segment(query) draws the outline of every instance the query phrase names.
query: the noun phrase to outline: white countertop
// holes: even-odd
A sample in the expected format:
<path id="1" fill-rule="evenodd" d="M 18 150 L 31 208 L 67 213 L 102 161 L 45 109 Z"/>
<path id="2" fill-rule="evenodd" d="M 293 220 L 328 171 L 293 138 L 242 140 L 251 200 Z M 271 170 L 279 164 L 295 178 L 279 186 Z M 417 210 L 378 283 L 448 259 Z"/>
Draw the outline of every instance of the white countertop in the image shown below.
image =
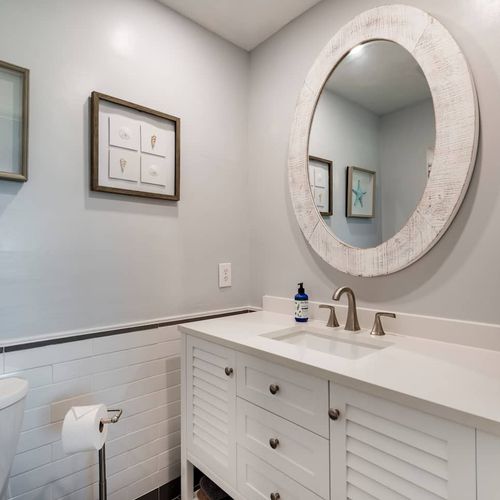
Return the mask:
<path id="1" fill-rule="evenodd" d="M 280 357 L 284 364 L 300 365 L 307 371 L 321 377 L 333 379 L 337 376 L 357 382 L 367 383 L 373 386 L 421 400 L 474 418 L 479 426 L 500 433 L 500 352 L 392 334 L 381 337 L 374 337 L 364 330 L 358 333 L 338 333 L 342 336 L 356 335 L 356 339 L 374 343 L 392 344 L 390 346 L 354 360 L 267 338 L 261 335 L 298 326 L 292 316 L 270 312 L 263 311 L 192 323 L 180 326 L 180 331 L 263 357 Z M 311 321 L 306 324 L 313 327 L 324 326 L 323 322 Z"/>

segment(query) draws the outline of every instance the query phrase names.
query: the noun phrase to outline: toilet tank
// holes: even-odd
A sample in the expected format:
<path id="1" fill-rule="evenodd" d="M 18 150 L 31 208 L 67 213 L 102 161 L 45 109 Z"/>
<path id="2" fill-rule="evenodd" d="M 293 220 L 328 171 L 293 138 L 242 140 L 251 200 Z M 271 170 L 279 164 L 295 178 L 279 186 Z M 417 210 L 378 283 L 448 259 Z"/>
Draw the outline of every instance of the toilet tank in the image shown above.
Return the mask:
<path id="1" fill-rule="evenodd" d="M 24 402 L 28 389 L 28 385 L 27 381 L 17 378 L 5 378 L 0 380 L 0 487 L 0 500 L 4 498 L 7 486 L 8 478 L 16 450 L 23 419 Z"/>

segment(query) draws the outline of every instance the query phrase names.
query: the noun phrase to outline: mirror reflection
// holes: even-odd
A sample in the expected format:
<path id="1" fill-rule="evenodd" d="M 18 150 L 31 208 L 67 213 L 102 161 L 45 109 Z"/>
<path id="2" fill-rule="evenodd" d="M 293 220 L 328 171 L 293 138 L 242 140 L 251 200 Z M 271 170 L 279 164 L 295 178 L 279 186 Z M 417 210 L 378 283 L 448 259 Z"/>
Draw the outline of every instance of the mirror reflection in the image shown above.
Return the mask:
<path id="1" fill-rule="evenodd" d="M 376 246 L 389 239 L 403 227 L 419 203 L 432 167 L 435 138 L 435 116 L 430 89 L 421 68 L 411 54 L 401 46 L 391 41 L 377 40 L 357 46 L 347 54 L 335 69 L 326 83 L 317 105 L 311 128 L 309 147 L 309 181 L 316 206 L 327 224 L 338 239 L 352 246 L 363 248 Z"/>

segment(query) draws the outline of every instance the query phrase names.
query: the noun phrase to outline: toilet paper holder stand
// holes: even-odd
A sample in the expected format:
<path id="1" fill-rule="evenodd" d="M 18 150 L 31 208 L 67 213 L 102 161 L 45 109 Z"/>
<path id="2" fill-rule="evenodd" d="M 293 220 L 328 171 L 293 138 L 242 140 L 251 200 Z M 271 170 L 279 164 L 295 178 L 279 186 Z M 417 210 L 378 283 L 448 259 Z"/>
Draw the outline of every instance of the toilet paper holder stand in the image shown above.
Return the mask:
<path id="1" fill-rule="evenodd" d="M 99 500 L 107 500 L 107 493 L 106 470 L 105 445 L 104 443 L 102 447 L 98 452 L 99 456 Z M 105 424 L 113 424 L 117 423 L 122 415 L 123 411 L 122 409 L 108 409 L 108 414 L 113 414 L 110 417 L 101 419 L 99 428 L 102 433 Z"/>
<path id="2" fill-rule="evenodd" d="M 102 433 L 103 426 L 106 424 L 112 424 L 117 423 L 122 415 L 123 411 L 122 409 L 108 409 L 107 412 L 110 413 L 115 413 L 112 417 L 104 419 L 101 419 L 100 424 L 100 430 Z"/>

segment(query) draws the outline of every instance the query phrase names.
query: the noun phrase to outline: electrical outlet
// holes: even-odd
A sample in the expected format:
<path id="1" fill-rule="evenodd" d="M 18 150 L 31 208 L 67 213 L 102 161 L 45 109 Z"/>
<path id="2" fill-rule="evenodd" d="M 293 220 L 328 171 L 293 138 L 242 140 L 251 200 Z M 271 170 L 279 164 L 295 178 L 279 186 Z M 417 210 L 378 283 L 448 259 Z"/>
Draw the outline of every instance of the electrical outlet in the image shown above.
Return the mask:
<path id="1" fill-rule="evenodd" d="M 219 266 L 219 287 L 222 288 L 227 287 L 231 287 L 232 283 L 231 263 L 220 263 Z"/>

